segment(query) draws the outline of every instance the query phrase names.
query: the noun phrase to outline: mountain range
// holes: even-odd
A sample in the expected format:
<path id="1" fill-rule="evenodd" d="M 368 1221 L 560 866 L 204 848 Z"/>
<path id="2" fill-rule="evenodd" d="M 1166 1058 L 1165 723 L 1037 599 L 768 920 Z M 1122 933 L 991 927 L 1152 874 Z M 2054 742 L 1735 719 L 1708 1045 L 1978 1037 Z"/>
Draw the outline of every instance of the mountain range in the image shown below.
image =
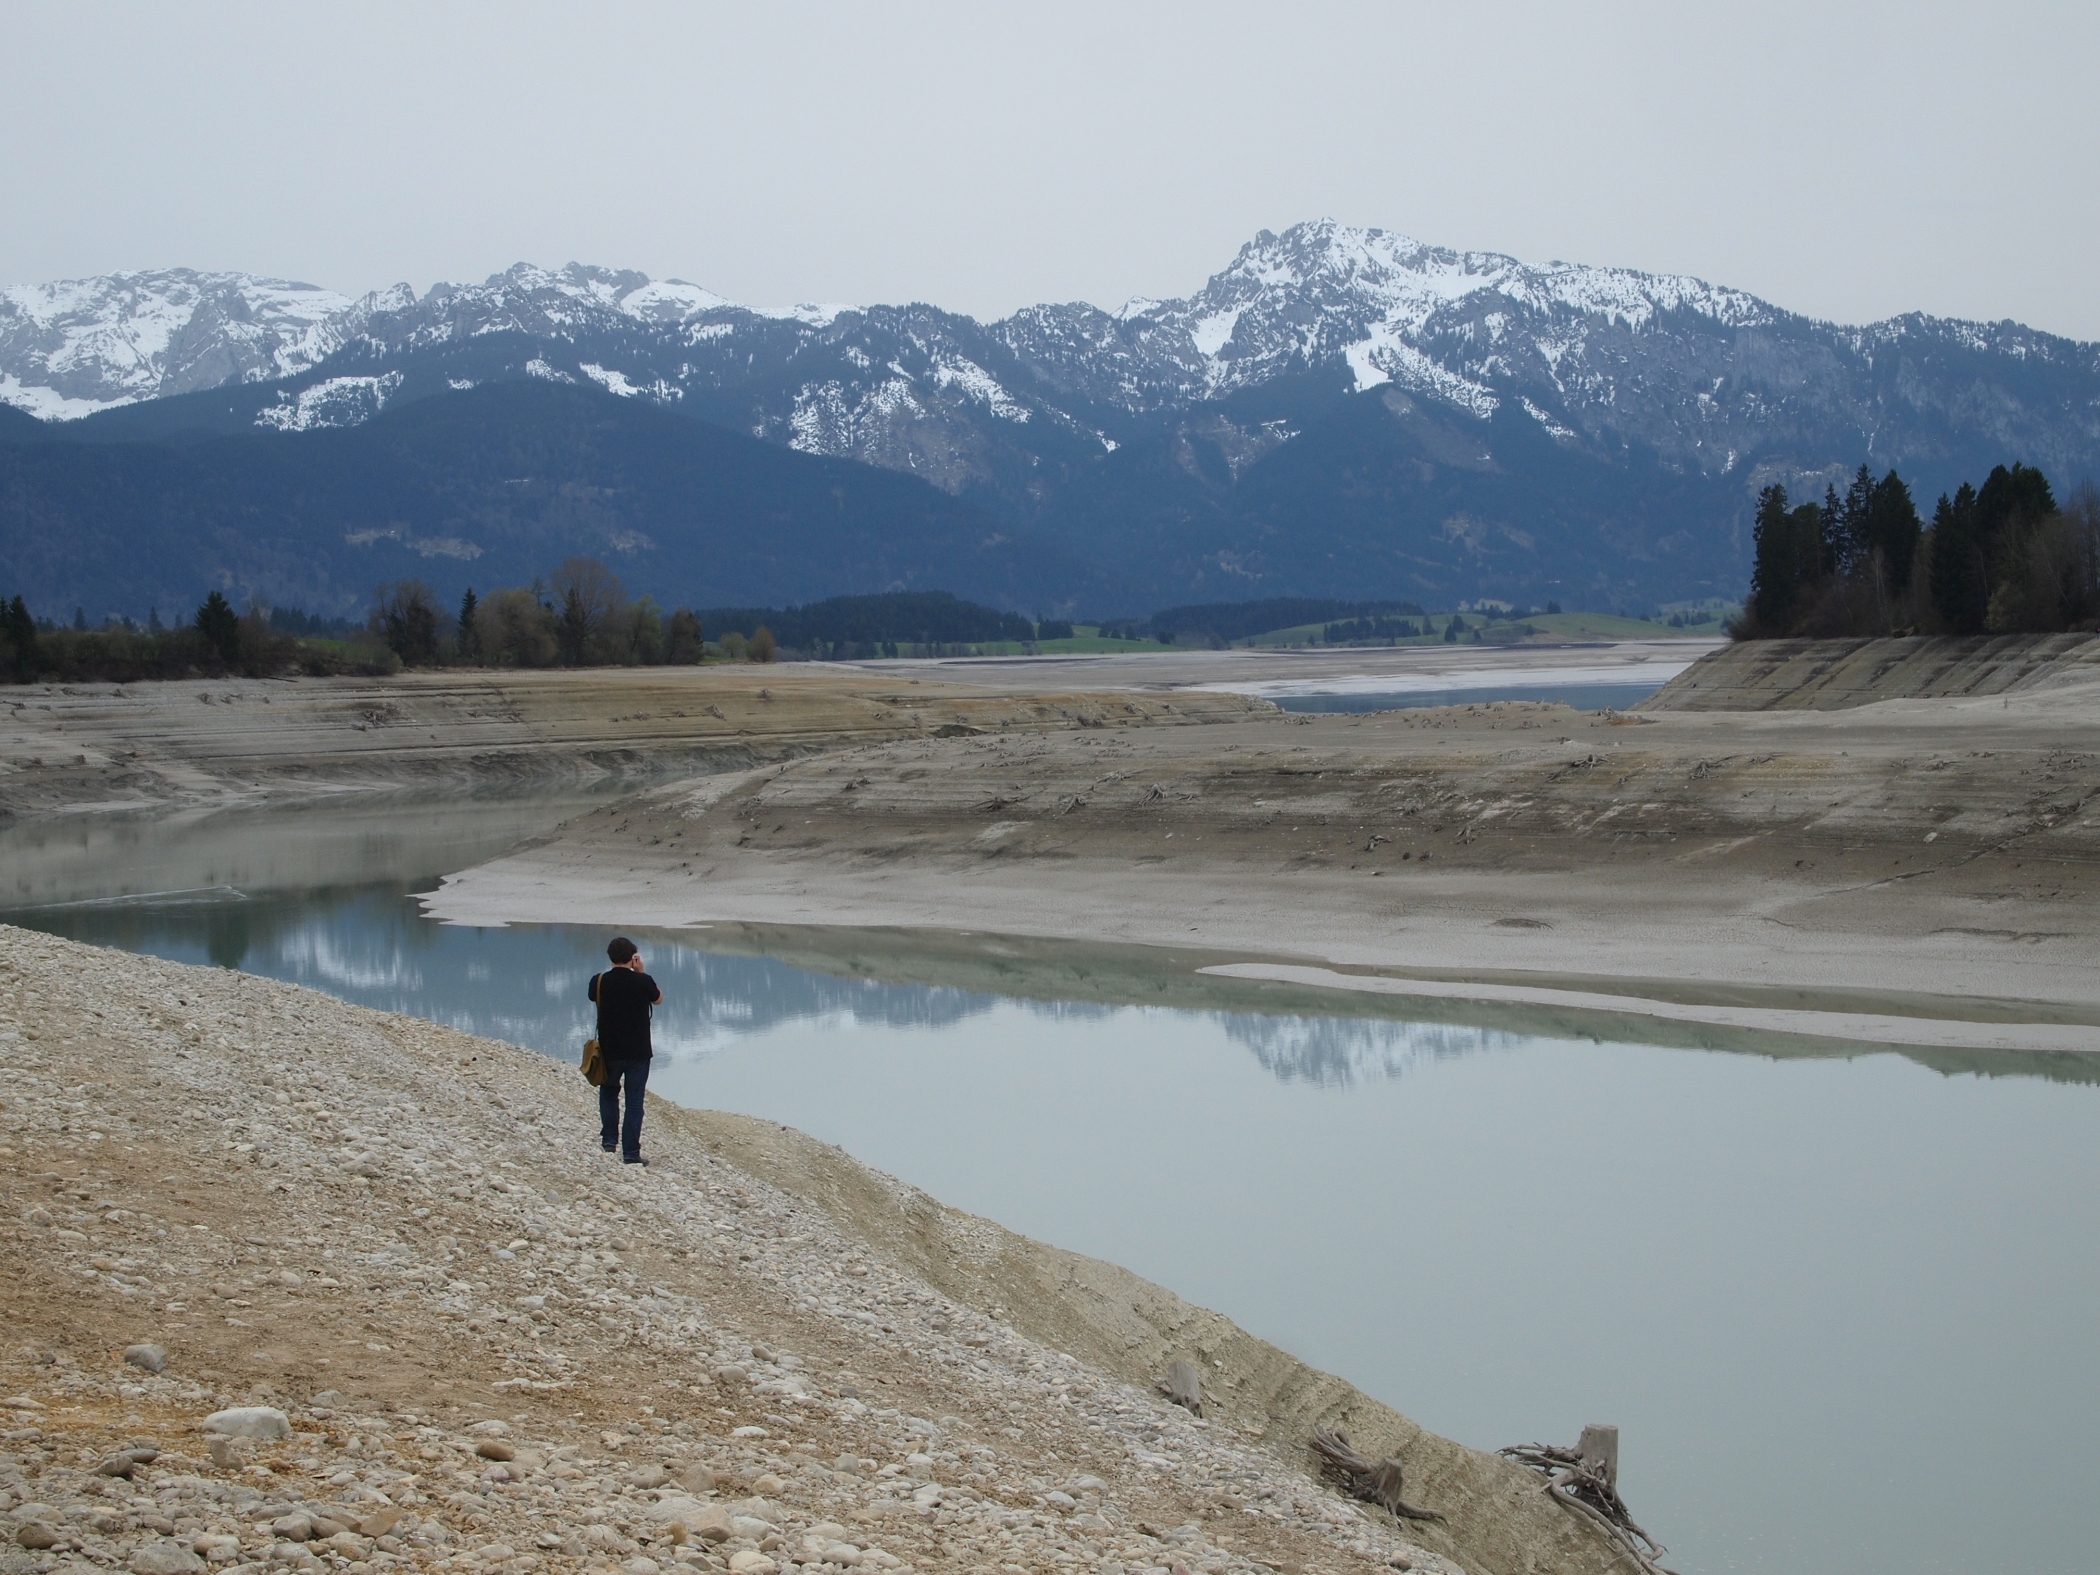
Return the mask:
<path id="1" fill-rule="evenodd" d="M 354 298 L 286 281 L 170 270 L 0 291 L 0 400 L 37 419 L 0 419 L 0 578 L 44 602 L 116 610 L 179 604 L 208 584 L 327 612 L 360 607 L 376 581 L 414 571 L 447 590 L 529 577 L 570 551 L 594 553 L 665 602 L 776 603 L 878 589 L 946 589 L 1045 615 L 1143 613 L 1163 604 L 1288 595 L 1384 596 L 1441 608 L 1482 599 L 1636 608 L 1739 597 L 1748 569 L 1750 503 L 1768 480 L 1814 495 L 1864 461 L 1903 472 L 1921 499 L 2017 458 L 2068 484 L 2100 472 L 2100 348 L 2025 328 L 1910 315 L 1859 328 L 1821 322 L 1692 278 L 1459 252 L 1324 220 L 1257 236 L 1197 292 L 1179 300 L 1033 306 L 992 324 L 927 305 L 746 308 L 691 284 L 593 267 L 515 267 L 478 285 L 399 286 Z"/>

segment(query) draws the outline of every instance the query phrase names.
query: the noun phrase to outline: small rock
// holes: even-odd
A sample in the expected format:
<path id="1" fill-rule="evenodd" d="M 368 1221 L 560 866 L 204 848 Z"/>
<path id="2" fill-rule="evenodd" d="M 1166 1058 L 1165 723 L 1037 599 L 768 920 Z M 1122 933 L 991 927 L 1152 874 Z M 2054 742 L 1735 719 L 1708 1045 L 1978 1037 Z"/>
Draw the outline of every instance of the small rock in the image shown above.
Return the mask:
<path id="1" fill-rule="evenodd" d="M 693 1535 L 707 1542 L 718 1543 L 728 1540 L 731 1535 L 730 1517 L 726 1508 L 718 1505 L 701 1506 L 697 1513 L 683 1519 Z"/>
<path id="2" fill-rule="evenodd" d="M 733 1575 L 776 1575 L 779 1567 L 776 1562 L 765 1554 L 752 1550 L 745 1550 L 731 1555 L 728 1566 Z"/>
<path id="3" fill-rule="evenodd" d="M 736 1365 L 726 1365 L 715 1368 L 714 1376 L 719 1384 L 733 1384 L 745 1382 L 748 1376 L 746 1369 Z"/>
<path id="4" fill-rule="evenodd" d="M 627 1575 L 661 1575 L 661 1567 L 652 1559 L 639 1555 L 625 1561 L 622 1566 Z"/>
<path id="5" fill-rule="evenodd" d="M 645 1490 L 663 1488 L 671 1479 L 669 1473 L 659 1466 L 643 1468 L 631 1474 L 628 1479 L 630 1485 L 635 1488 Z"/>
<path id="6" fill-rule="evenodd" d="M 857 1546 L 822 1534 L 823 1527 L 813 1531 L 803 1539 L 802 1548 L 806 1560 L 850 1567 L 859 1564 L 863 1551 Z"/>
<path id="7" fill-rule="evenodd" d="M 191 1544 L 192 1550 L 208 1561 L 215 1563 L 230 1562 L 239 1556 L 240 1544 L 237 1536 L 207 1533 L 198 1535 Z"/>
<path id="8" fill-rule="evenodd" d="M 330 1389 L 315 1395 L 311 1402 L 311 1406 L 323 1408 L 339 1408 L 345 1404 L 345 1397 L 338 1391 Z"/>
<path id="9" fill-rule="evenodd" d="M 312 1538 L 314 1530 L 312 1518 L 303 1513 L 296 1512 L 276 1518 L 270 1523 L 270 1532 L 283 1541 L 294 1542 L 304 1542 Z"/>
<path id="10" fill-rule="evenodd" d="M 1047 1502 L 1061 1509 L 1068 1509 L 1076 1507 L 1076 1500 L 1070 1495 L 1062 1491 L 1054 1490 L 1045 1495 Z"/>
<path id="11" fill-rule="evenodd" d="M 284 1412 L 273 1407 L 233 1407 L 214 1413 L 205 1419 L 204 1432 L 234 1438 L 279 1439 L 289 1437 L 291 1431 L 288 1418 Z"/>
<path id="12" fill-rule="evenodd" d="M 355 1528 L 359 1535 L 370 1538 L 379 1538 L 391 1532 L 405 1518 L 405 1511 L 397 1507 L 388 1507 L 360 1519 Z"/>
<path id="13" fill-rule="evenodd" d="M 23 1548 L 33 1551 L 47 1550 L 58 1546 L 61 1539 L 56 1530 L 42 1522 L 32 1521 L 18 1528 L 15 1537 L 17 1544 Z"/>
<path id="14" fill-rule="evenodd" d="M 859 1467 L 859 1458 L 849 1455 L 840 1455 L 835 1459 L 832 1469 L 836 1472 L 844 1474 L 857 1474 Z"/>
<path id="15" fill-rule="evenodd" d="M 732 1536 L 756 1542 L 761 1540 L 778 1529 L 767 1521 L 750 1515 L 732 1515 L 729 1520 L 729 1530 Z"/>
<path id="16" fill-rule="evenodd" d="M 313 1540 L 326 1540 L 348 1533 L 350 1528 L 346 1523 L 326 1516 L 313 1516 L 311 1520 L 311 1535 Z"/>
<path id="17" fill-rule="evenodd" d="M 690 1492 L 700 1494 L 711 1493 L 716 1490 L 717 1480 L 713 1471 L 705 1465 L 696 1464 L 687 1468 L 677 1480 Z"/>
<path id="18" fill-rule="evenodd" d="M 484 1562 L 500 1562 L 517 1557 L 516 1550 L 508 1544 L 498 1542 L 486 1545 L 475 1551 Z"/>
<path id="19" fill-rule="evenodd" d="M 500 1462 L 507 1462 L 516 1459 L 516 1452 L 510 1444 L 493 1438 L 487 1438 L 476 1444 L 474 1452 L 480 1458 Z"/>
<path id="20" fill-rule="evenodd" d="M 646 1509 L 645 1513 L 650 1519 L 663 1522 L 681 1522 L 689 1529 L 694 1528 L 702 1517 L 708 1513 L 710 1507 L 697 1499 L 683 1494 L 666 1493 Z"/>
<path id="21" fill-rule="evenodd" d="M 158 1539 L 141 1544 L 131 1555 L 127 1565 L 134 1575 L 197 1575 L 206 1568 L 205 1561 L 189 1548 L 172 1539 Z"/>
<path id="22" fill-rule="evenodd" d="M 772 1497 L 780 1493 L 785 1485 L 783 1479 L 773 1473 L 764 1473 L 752 1482 L 752 1494 L 761 1497 Z"/>
<path id="23" fill-rule="evenodd" d="M 128 1364 L 156 1374 L 164 1371 L 167 1361 L 167 1353 L 161 1345 L 150 1343 L 141 1343 L 128 1346 L 123 1353 L 123 1360 Z"/>

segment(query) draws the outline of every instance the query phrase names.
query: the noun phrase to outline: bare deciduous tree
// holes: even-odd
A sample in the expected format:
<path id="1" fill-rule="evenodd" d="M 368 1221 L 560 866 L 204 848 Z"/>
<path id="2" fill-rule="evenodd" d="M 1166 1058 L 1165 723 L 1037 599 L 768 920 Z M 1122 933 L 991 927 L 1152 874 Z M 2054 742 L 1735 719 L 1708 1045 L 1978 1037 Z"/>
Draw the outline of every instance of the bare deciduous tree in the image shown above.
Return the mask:
<path id="1" fill-rule="evenodd" d="M 573 556 L 564 560 L 551 579 L 559 647 L 564 663 L 579 666 L 605 653 L 600 649 L 626 609 L 626 593 L 619 579 L 602 563 L 592 558 Z"/>

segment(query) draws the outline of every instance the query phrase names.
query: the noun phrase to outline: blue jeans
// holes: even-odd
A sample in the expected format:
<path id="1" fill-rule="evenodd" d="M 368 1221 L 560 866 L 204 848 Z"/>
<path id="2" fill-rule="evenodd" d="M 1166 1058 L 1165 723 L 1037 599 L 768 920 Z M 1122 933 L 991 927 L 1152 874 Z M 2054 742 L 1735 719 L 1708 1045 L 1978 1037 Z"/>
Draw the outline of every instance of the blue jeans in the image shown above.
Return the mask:
<path id="1" fill-rule="evenodd" d="M 602 1144 L 609 1147 L 618 1139 L 626 1157 L 639 1157 L 640 1138 L 644 1112 L 644 1096 L 650 1062 L 643 1058 L 609 1065 L 607 1079 L 599 1088 Z M 624 1082 L 626 1093 L 625 1121 L 621 1119 L 621 1087 Z"/>

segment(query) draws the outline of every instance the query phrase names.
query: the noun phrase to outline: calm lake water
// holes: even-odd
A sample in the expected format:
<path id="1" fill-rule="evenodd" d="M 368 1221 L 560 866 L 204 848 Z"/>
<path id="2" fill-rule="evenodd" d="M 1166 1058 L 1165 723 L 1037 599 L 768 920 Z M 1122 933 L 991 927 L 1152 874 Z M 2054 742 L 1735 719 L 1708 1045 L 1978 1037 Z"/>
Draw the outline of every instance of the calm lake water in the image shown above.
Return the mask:
<path id="1" fill-rule="evenodd" d="M 1685 1571 L 2086 1571 L 2094 1567 L 2100 1506 L 2083 1469 L 2089 1419 L 2100 1410 L 2100 1086 L 2028 1075 L 1944 1075 L 1900 1056 L 1790 1058 L 1531 1037 L 1460 1023 L 1260 1009 L 1254 988 L 1153 1006 L 1138 986 L 1066 990 L 1056 969 L 1018 967 L 996 988 L 947 964 L 870 966 L 866 947 L 802 934 L 772 949 L 746 931 L 634 932 L 665 991 L 652 1087 L 674 1099 L 788 1121 L 944 1198 L 1044 1240 L 1127 1264 L 1473 1446 L 1572 1441 L 1585 1421 L 1619 1423 L 1628 1500 Z M 583 804 L 363 802 L 325 809 L 143 821 L 46 822 L 0 830 L 0 892 L 13 892 L 12 922 L 178 960 L 240 968 L 575 1058 L 604 934 L 565 926 L 465 929 L 426 922 L 409 894 Z"/>
<path id="2" fill-rule="evenodd" d="M 1655 692 L 1666 679 L 1658 678 L 1634 682 L 1567 684 L 1522 684 L 1459 688 L 1353 691 L 1333 693 L 1282 694 L 1269 696 L 1285 712 L 1354 713 L 1513 701 L 1562 702 L 1579 710 L 1628 709 Z"/>

